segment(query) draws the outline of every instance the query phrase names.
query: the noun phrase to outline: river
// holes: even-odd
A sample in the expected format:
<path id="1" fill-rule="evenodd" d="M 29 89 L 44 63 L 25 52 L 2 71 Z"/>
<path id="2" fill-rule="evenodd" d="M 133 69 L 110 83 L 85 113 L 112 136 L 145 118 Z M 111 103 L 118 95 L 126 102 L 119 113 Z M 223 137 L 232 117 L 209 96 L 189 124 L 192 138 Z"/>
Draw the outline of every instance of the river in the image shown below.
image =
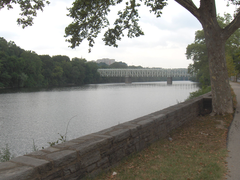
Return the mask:
<path id="1" fill-rule="evenodd" d="M 188 81 L 173 81 L 173 85 L 169 85 L 165 82 L 150 82 L 126 84 L 122 83 L 106 84 L 94 84 L 76 87 L 71 87 L 32 89 L 9 90 L 3 89 L 0 90 L 0 148 L 5 148 L 7 143 L 12 153 L 15 157 L 33 151 L 33 140 L 39 149 L 49 146 L 47 142 L 55 142 L 60 136 L 59 134 L 65 135 L 67 126 L 67 140 L 72 139 L 110 127 L 148 114 L 178 103 L 184 101 L 189 95 L 189 93 L 199 89 L 196 83 Z"/>

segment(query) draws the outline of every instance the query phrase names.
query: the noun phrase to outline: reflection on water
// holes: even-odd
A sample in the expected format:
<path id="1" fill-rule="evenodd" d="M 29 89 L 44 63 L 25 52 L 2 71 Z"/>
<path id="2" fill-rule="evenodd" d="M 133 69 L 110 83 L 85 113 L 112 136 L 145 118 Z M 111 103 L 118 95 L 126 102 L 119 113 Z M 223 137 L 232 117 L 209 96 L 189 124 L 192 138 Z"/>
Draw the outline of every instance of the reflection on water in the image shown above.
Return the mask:
<path id="1" fill-rule="evenodd" d="M 88 85 L 77 87 L 73 87 L 30 89 L 14 89 L 8 90 L 4 89 L 0 90 L 0 147 L 4 147 L 7 143 L 15 155 L 21 155 L 26 153 L 32 151 L 33 139 L 39 148 L 48 146 L 47 142 L 56 141 L 59 137 L 58 133 L 65 134 L 68 121 L 73 117 L 69 125 L 67 135 L 68 139 L 72 139 L 110 127 L 159 110 L 183 101 L 189 96 L 189 92 L 196 91 L 198 88 L 196 83 L 185 81 L 174 81 L 172 85 L 167 85 L 166 82 L 152 82 L 125 84 L 121 83 L 113 84 L 100 84 Z"/>

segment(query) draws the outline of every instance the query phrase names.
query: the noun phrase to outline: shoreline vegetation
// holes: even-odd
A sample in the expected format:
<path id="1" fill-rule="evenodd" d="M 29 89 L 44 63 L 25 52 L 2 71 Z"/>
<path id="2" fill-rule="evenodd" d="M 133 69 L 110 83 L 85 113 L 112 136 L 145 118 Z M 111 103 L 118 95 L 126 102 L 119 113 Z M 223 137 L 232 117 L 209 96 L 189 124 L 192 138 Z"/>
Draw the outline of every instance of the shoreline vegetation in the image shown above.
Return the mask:
<path id="1" fill-rule="evenodd" d="M 51 56 L 47 55 L 39 55 L 32 51 L 27 51 L 19 47 L 12 41 L 7 42 L 3 37 L 0 37 L 0 89 L 4 88 L 18 88 L 41 87 L 51 87 L 72 86 L 76 86 L 88 84 L 105 83 L 121 82 L 125 82 L 125 78 L 121 77 L 100 77 L 100 74 L 96 71 L 100 68 L 144 68 L 140 66 L 129 66 L 123 62 L 116 62 L 110 65 L 103 63 L 97 63 L 93 60 L 88 61 L 83 58 L 77 58 L 77 57 L 70 59 L 68 56 L 62 55 Z M 132 81 L 137 81 L 141 82 L 148 81 L 166 81 L 165 77 L 143 77 L 139 78 L 132 78 Z M 172 80 L 182 80 L 184 78 L 176 77 Z"/>

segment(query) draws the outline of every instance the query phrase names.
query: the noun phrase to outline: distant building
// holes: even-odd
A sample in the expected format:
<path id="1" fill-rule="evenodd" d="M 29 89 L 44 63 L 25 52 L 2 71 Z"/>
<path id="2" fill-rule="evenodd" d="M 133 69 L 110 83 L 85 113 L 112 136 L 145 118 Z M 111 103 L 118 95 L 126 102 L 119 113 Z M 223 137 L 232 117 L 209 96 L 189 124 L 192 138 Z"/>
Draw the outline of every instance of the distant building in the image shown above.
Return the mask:
<path id="1" fill-rule="evenodd" d="M 114 63 L 115 61 L 115 59 L 103 58 L 101 59 L 99 59 L 95 62 L 100 63 L 107 63 L 105 64 L 110 65 Z"/>

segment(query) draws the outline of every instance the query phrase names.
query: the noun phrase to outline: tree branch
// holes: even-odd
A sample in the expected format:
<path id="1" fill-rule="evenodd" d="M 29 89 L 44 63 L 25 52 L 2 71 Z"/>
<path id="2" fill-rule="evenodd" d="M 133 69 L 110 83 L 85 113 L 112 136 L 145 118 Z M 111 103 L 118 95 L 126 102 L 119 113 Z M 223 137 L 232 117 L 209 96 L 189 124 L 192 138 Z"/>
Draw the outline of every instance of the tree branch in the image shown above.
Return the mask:
<path id="1" fill-rule="evenodd" d="M 207 12 L 208 15 L 211 15 L 209 16 L 215 19 L 217 17 L 216 12 L 216 7 L 215 0 L 201 0 L 200 2 L 200 6 L 199 10 L 203 12 Z"/>
<path id="2" fill-rule="evenodd" d="M 200 18 L 200 15 L 199 10 L 196 6 L 192 1 L 193 0 L 174 0 L 186 9 L 198 19 Z"/>
<path id="3" fill-rule="evenodd" d="M 228 25 L 224 28 L 223 32 L 223 36 L 225 39 L 226 41 L 239 27 L 240 29 L 240 11 L 235 17 L 233 21 Z"/>

